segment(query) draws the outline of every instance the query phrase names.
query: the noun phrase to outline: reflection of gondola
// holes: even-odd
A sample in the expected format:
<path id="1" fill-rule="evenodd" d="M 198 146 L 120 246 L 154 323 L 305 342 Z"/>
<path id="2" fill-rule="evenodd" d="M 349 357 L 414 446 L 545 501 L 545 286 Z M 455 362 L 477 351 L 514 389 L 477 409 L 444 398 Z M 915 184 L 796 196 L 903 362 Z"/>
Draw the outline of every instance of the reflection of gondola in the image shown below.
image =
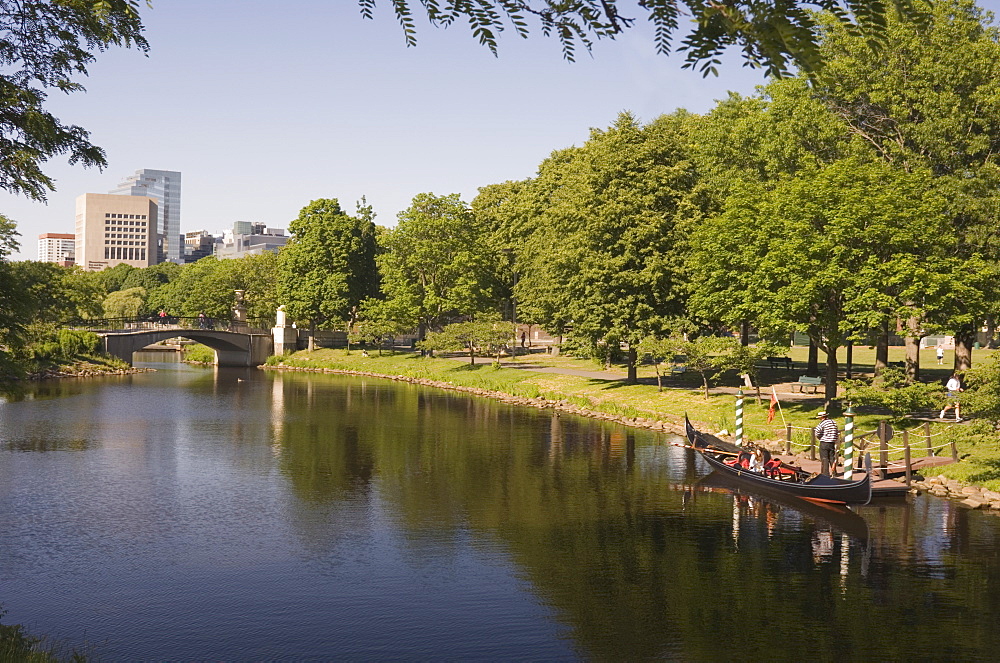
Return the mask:
<path id="1" fill-rule="evenodd" d="M 736 465 L 731 465 L 724 462 L 745 453 L 745 449 L 723 441 L 716 437 L 696 430 L 686 418 L 686 432 L 689 445 L 700 453 L 708 463 L 722 474 L 738 479 L 750 485 L 768 488 L 809 500 L 845 504 L 866 504 L 871 500 L 870 461 L 866 455 L 866 464 L 869 469 L 862 479 L 853 481 L 822 475 L 811 475 L 800 469 L 787 465 L 783 466 L 788 478 L 780 479 L 768 477 L 762 472 L 755 472 Z"/>
<path id="2" fill-rule="evenodd" d="M 730 475 L 719 472 L 712 472 L 698 482 L 698 486 L 710 489 L 723 488 L 730 492 L 758 497 L 780 507 L 794 510 L 811 519 L 819 525 L 826 526 L 845 533 L 857 540 L 868 540 L 869 530 L 867 522 L 863 517 L 842 505 L 816 502 L 800 499 L 788 493 L 771 489 L 763 485 L 755 485 L 751 488 Z"/>

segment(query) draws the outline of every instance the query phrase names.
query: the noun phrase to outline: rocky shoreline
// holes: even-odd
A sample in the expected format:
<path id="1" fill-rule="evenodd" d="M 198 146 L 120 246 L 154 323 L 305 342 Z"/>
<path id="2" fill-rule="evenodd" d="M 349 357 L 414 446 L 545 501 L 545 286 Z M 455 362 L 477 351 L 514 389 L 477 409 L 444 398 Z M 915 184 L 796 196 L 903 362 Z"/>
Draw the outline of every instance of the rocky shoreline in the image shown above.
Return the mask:
<path id="1" fill-rule="evenodd" d="M 131 367 L 127 369 L 100 369 L 91 367 L 72 370 L 48 369 L 35 373 L 29 374 L 26 379 L 32 381 L 51 379 L 82 377 L 109 376 L 112 375 L 123 375 L 155 371 L 155 369 L 149 368 L 139 368 Z"/>

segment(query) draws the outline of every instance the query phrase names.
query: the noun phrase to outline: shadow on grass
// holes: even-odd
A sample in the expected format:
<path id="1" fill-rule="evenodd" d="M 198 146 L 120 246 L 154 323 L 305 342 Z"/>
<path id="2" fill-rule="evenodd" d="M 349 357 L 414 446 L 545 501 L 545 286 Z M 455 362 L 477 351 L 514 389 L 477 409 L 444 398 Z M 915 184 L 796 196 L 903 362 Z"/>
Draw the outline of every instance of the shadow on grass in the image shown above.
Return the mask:
<path id="1" fill-rule="evenodd" d="M 975 466 L 984 468 L 983 470 L 968 474 L 968 481 L 975 483 L 980 483 L 992 480 L 1000 480 L 1000 458 L 990 458 L 976 461 Z"/>

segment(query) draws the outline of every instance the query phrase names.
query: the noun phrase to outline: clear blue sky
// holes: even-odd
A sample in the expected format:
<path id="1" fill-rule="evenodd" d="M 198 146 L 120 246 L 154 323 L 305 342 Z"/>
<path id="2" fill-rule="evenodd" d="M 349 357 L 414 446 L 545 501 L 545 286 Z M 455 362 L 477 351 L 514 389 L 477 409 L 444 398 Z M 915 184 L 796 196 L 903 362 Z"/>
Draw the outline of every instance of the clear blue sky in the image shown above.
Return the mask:
<path id="1" fill-rule="evenodd" d="M 75 197 L 88 192 L 105 193 L 140 167 L 182 171 L 181 229 L 220 232 L 239 219 L 284 228 L 311 199 L 336 196 L 349 211 L 364 194 L 384 225 L 394 225 L 398 214 L 418 192 L 459 193 L 469 202 L 481 185 L 529 177 L 552 150 L 584 142 L 591 127 L 608 127 L 620 111 L 629 110 L 645 121 L 680 107 L 704 113 L 731 90 L 747 94 L 764 81 L 761 71 L 744 68 L 736 56 L 728 60 L 719 77 L 706 77 L 681 67 L 682 58 L 657 56 L 646 28 L 596 45 L 592 58 L 581 52 L 576 63 L 563 61 L 558 43 L 536 32 L 527 41 L 505 32 L 497 59 L 477 43 L 463 24 L 442 31 L 420 23 L 416 48 L 406 48 L 401 30 L 382 2 L 374 22 L 361 19 L 355 0 L 298 0 L 284 4 L 270 0 L 155 0 L 152 10 L 142 4 L 150 55 L 119 49 L 100 55 L 84 82 L 86 93 L 50 95 L 50 107 L 62 121 L 89 129 L 92 141 L 106 149 L 109 166 L 103 173 L 53 159 L 46 167 L 58 186 L 46 206 L 0 192 L 0 211 L 18 223 L 22 259 L 37 259 L 37 235 L 46 232 L 73 232 Z"/>

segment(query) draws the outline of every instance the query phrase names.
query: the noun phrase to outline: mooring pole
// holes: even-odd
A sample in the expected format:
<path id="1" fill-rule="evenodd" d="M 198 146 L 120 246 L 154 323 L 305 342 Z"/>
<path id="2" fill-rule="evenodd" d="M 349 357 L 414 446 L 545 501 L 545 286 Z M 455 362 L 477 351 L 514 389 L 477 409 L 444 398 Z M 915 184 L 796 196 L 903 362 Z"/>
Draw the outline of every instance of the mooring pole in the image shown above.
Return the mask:
<path id="1" fill-rule="evenodd" d="M 743 414 L 744 402 L 744 392 L 739 388 L 736 397 L 735 435 L 735 444 L 739 446 L 743 446 L 744 434 Z"/>
<path id="2" fill-rule="evenodd" d="M 843 451 L 843 478 L 847 480 L 851 480 L 853 476 L 854 463 L 853 459 L 854 453 L 854 412 L 850 404 L 845 412 L 845 421 Z"/>

